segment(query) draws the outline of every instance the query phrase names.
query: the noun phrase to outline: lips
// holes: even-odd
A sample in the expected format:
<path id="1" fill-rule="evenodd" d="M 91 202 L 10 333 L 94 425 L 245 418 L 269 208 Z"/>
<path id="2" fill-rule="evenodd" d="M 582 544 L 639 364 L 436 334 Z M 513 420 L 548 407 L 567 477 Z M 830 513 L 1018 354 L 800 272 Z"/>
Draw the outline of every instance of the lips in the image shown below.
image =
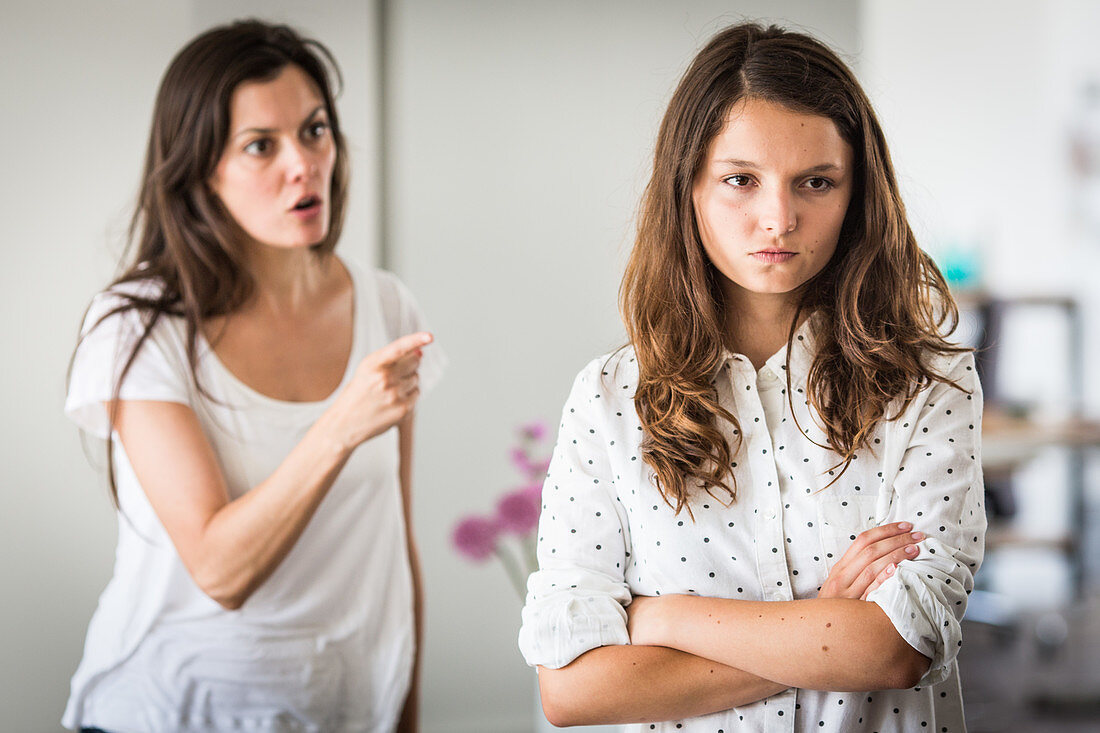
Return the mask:
<path id="1" fill-rule="evenodd" d="M 321 200 L 317 195 L 307 194 L 298 200 L 291 209 L 293 211 L 305 211 L 320 205 Z"/>
<path id="2" fill-rule="evenodd" d="M 796 256 L 797 253 L 791 251 L 774 249 L 753 252 L 750 256 L 758 260 L 767 264 L 779 264 L 787 261 Z"/>

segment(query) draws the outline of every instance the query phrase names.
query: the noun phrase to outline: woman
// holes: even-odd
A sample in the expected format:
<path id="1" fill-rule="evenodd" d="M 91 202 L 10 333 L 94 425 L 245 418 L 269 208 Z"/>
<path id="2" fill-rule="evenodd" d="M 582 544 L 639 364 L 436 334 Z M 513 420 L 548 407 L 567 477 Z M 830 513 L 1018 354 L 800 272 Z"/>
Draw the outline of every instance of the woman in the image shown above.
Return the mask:
<path id="1" fill-rule="evenodd" d="M 170 63 L 156 101 L 143 183 L 133 228 L 136 250 L 124 274 L 92 302 L 74 357 L 65 411 L 85 430 L 107 440 L 111 486 L 120 514 L 116 567 L 92 620 L 63 721 L 67 727 L 116 731 L 195 730 L 391 731 L 416 729 L 416 645 L 420 629 L 420 584 L 410 526 L 413 407 L 441 370 L 440 355 L 424 348 L 431 342 L 412 297 L 391 274 L 354 267 L 333 254 L 345 212 L 347 155 L 329 81 L 329 51 L 286 27 L 250 21 L 212 29 L 191 41 Z"/>
<path id="2" fill-rule="evenodd" d="M 540 570 L 531 577 L 519 643 L 529 663 L 538 666 L 544 709 L 555 724 L 635 723 L 634 730 L 961 731 L 964 725 L 955 659 L 966 597 L 981 559 L 985 526 L 978 444 L 981 396 L 970 353 L 944 340 L 956 310 L 937 268 L 917 246 L 905 217 L 882 131 L 852 72 L 823 44 L 805 35 L 745 23 L 721 31 L 696 57 L 673 95 L 659 133 L 653 168 L 621 294 L 630 346 L 592 362 L 579 374 L 564 410 L 557 447 L 545 486 L 539 538 Z"/>

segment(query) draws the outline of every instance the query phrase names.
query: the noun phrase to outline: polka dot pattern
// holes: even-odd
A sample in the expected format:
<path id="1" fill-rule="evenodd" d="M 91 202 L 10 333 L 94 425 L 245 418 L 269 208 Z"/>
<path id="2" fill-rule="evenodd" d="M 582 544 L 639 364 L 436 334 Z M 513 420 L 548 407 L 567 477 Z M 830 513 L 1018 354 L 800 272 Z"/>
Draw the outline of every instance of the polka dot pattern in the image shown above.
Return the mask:
<path id="1" fill-rule="evenodd" d="M 814 445 L 825 438 L 803 394 L 812 352 L 812 337 L 801 331 L 787 369 L 785 349 L 757 370 L 743 357 L 732 353 L 715 381 L 719 401 L 739 418 L 740 433 L 727 424 L 723 429 L 736 451 L 731 464 L 737 487 L 737 500 L 701 493 L 691 502 L 692 514 L 676 514 L 657 490 L 641 452 L 642 431 L 631 399 L 638 372 L 630 349 L 593 361 L 578 376 L 563 413 L 558 442 L 544 488 L 544 505 L 539 531 L 540 570 L 531 577 L 519 643 L 528 663 L 559 667 L 597 646 L 628 643 L 623 607 L 633 595 L 692 594 L 736 599 L 779 601 L 815 597 L 832 566 L 861 531 L 883 523 L 909 520 L 928 535 L 917 559 L 903 562 L 895 575 L 872 596 L 909 643 L 934 661 L 928 674 L 915 689 L 846 694 L 794 689 L 741 708 L 692 719 L 654 723 L 651 730 L 902 731 L 924 728 L 964 731 L 955 657 L 960 640 L 959 623 L 981 559 L 985 528 L 979 446 L 981 395 L 969 355 L 932 359 L 932 367 L 970 392 L 938 383 L 922 391 L 897 419 L 878 426 L 868 449 L 843 473 L 835 470 L 836 456 Z"/>

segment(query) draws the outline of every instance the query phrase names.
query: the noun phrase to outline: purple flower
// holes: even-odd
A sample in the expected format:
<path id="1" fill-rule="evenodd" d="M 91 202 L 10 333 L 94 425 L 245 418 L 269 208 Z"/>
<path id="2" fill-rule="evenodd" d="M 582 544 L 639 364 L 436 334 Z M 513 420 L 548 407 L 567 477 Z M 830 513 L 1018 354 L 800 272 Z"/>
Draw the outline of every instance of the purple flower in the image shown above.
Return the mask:
<path id="1" fill-rule="evenodd" d="M 504 496 L 497 505 L 497 524 L 502 531 L 521 536 L 525 536 L 535 530 L 538 524 L 541 507 L 541 487 L 537 485 L 530 485 L 514 491 Z"/>
<path id="2" fill-rule="evenodd" d="M 452 542 L 458 551 L 472 560 L 480 562 L 489 558 L 496 549 L 496 543 L 500 528 L 495 520 L 478 516 L 471 516 L 459 522 L 454 529 L 452 536 Z"/>
<path id="3" fill-rule="evenodd" d="M 529 474 L 532 470 L 532 465 L 524 448 L 520 447 L 516 447 L 511 450 L 510 456 L 513 464 L 522 474 Z"/>
<path id="4" fill-rule="evenodd" d="M 546 424 L 542 421 L 533 421 L 520 427 L 520 433 L 525 438 L 534 441 L 542 441 L 547 435 L 547 429 Z"/>

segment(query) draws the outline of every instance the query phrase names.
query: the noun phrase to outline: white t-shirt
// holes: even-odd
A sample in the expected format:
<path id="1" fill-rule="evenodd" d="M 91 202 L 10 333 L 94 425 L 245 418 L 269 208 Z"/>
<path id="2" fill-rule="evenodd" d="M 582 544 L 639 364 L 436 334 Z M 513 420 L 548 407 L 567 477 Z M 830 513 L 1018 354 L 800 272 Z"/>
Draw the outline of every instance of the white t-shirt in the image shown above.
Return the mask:
<path id="1" fill-rule="evenodd" d="M 193 582 L 137 480 L 118 440 L 114 444 L 120 511 L 115 569 L 89 626 L 82 662 L 74 675 L 63 724 L 68 727 L 95 726 L 117 733 L 160 731 L 392 731 L 407 693 L 415 645 L 410 572 L 398 472 L 397 430 L 392 429 L 360 446 L 344 467 L 293 549 L 239 610 L 229 612 L 203 593 Z M 162 316 L 138 354 L 122 386 L 121 399 L 180 402 L 193 408 L 217 455 L 231 498 L 239 497 L 272 473 L 346 384 L 363 357 L 404 334 L 424 329 L 422 317 L 408 290 L 391 274 L 347 265 L 354 285 L 354 334 L 351 355 L 341 386 L 322 403 L 281 402 L 253 391 L 227 370 L 200 335 L 197 376 L 212 400 L 199 393 L 189 373 L 184 321 Z M 139 315 L 132 310 L 105 320 L 82 340 L 74 360 L 65 411 L 86 432 L 105 439 L 109 425 L 102 402 L 111 398 L 117 372 L 140 331 Z M 445 358 L 434 344 L 426 348 L 420 370 L 422 392 L 427 392 L 441 374 Z M 121 299 L 109 291 L 96 296 L 85 320 L 85 332 Z M 119 286 L 154 293 L 157 283 L 146 282 Z"/>
<path id="2" fill-rule="evenodd" d="M 727 421 L 718 425 L 732 447 L 740 443 L 731 463 L 738 496 L 731 504 L 723 493 L 693 497 L 693 517 L 674 513 L 655 487 L 641 453 L 642 430 L 633 399 L 639 373 L 632 348 L 592 361 L 578 376 L 563 413 L 559 437 L 544 489 L 538 541 L 539 571 L 531 575 L 518 643 L 529 664 L 560 668 L 593 647 L 629 644 L 624 606 L 636 595 L 686 594 L 753 601 L 778 601 L 814 598 L 832 567 L 860 532 L 883 523 L 910 521 L 927 536 L 916 559 L 901 561 L 896 572 L 867 598 L 882 607 L 901 637 L 933 662 L 915 689 L 862 692 L 832 692 L 792 688 L 756 703 L 701 717 L 630 726 L 626 730 L 709 733 L 749 730 L 801 733 L 812 731 L 961 733 L 965 730 L 956 658 L 961 639 L 960 622 L 983 554 L 985 525 L 979 443 L 982 395 L 971 354 L 929 357 L 930 367 L 967 391 L 939 382 L 922 389 L 898 419 L 879 423 L 870 439 L 874 450 L 863 450 L 834 484 L 836 455 L 817 446 L 827 442 L 804 392 L 814 352 L 809 321 L 797 331 L 790 360 L 793 400 L 788 401 L 785 347 L 757 371 L 744 355 L 730 354 L 714 380 L 720 404 L 738 417 L 740 436 Z"/>

